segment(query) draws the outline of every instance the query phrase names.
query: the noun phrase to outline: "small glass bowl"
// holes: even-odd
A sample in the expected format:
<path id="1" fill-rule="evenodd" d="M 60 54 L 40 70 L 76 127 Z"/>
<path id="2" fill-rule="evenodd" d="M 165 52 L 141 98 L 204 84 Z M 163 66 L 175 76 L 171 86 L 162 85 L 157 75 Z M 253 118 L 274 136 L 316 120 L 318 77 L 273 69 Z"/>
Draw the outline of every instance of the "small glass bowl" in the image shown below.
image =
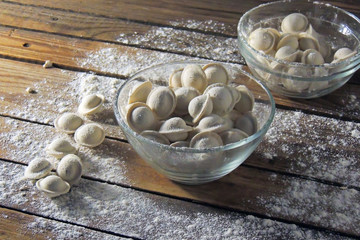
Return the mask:
<path id="1" fill-rule="evenodd" d="M 116 118 L 123 132 L 134 149 L 149 165 L 172 180 L 185 184 L 193 185 L 212 181 L 218 179 L 232 171 L 245 161 L 258 145 L 267 131 L 273 120 L 275 109 L 275 102 L 269 90 L 258 80 L 248 73 L 243 70 L 244 66 L 232 64 L 222 64 L 227 70 L 234 84 L 241 84 L 245 85 L 253 92 L 255 99 L 253 113 L 256 117 L 258 121 L 258 131 L 254 134 L 238 142 L 219 147 L 200 149 L 175 147 L 158 143 L 141 136 L 130 128 L 126 121 L 126 108 L 128 101 L 130 90 L 136 81 L 150 81 L 155 85 L 168 86 L 168 79 L 173 71 L 183 68 L 189 64 L 199 64 L 202 66 L 211 62 L 208 61 L 190 61 L 188 62 L 179 62 L 157 65 L 140 71 L 131 77 L 119 88 L 114 103 L 114 110 Z"/>
<path id="2" fill-rule="evenodd" d="M 240 18 L 237 29 L 238 33 L 238 40 L 240 51 L 252 73 L 269 87 L 273 91 L 281 95 L 297 98 L 316 98 L 327 94 L 337 89 L 346 83 L 360 67 L 360 20 L 354 15 L 339 8 L 325 3 L 289 0 L 285 1 L 273 2 L 260 5 L 248 11 Z M 254 30 L 260 27 L 265 28 L 276 28 L 279 32 L 282 19 L 288 15 L 295 12 L 299 12 L 305 15 L 316 32 L 326 37 L 325 40 L 330 47 L 333 54 L 336 50 L 343 47 L 347 47 L 357 52 L 355 55 L 340 62 L 334 63 L 327 63 L 320 65 L 309 65 L 297 62 L 290 62 L 277 59 L 260 51 L 256 50 L 249 45 L 247 41 L 249 34 Z M 288 72 L 291 67 L 291 73 Z"/>

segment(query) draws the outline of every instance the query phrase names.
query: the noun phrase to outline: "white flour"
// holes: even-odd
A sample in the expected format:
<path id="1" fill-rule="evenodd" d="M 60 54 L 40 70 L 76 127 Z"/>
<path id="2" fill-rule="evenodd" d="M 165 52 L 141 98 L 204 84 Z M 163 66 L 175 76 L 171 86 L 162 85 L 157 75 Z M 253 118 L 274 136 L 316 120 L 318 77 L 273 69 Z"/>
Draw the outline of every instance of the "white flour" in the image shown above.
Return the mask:
<path id="1" fill-rule="evenodd" d="M 45 235 L 48 240 L 55 240 L 76 239 L 83 239 L 96 240 L 101 239 L 106 240 L 119 239 L 126 239 L 128 238 L 123 238 L 112 235 L 86 229 L 86 228 L 56 221 L 47 219 L 45 218 L 32 216 L 34 221 L 28 224 L 27 226 L 20 224 L 17 229 L 18 231 L 20 228 L 20 231 L 26 233 L 27 237 L 32 237 L 32 239 L 38 239 L 40 235 Z M 11 214 L 0 213 L 0 219 L 5 219 L 16 220 L 22 216 L 17 216 L 13 219 Z M 49 232 L 53 234 L 48 235 Z"/>
<path id="2" fill-rule="evenodd" d="M 292 224 L 287 224 L 267 219 L 258 218 L 251 215 L 246 215 L 224 210 L 219 210 L 195 204 L 167 198 L 151 194 L 139 192 L 135 190 L 82 179 L 79 186 L 72 189 L 70 193 L 59 197 L 52 200 L 39 193 L 29 181 L 19 181 L 23 174 L 24 166 L 0 161 L 0 173 L 3 177 L 0 183 L 0 202 L 6 206 L 12 206 L 47 217 L 89 226 L 129 236 L 150 239 L 276 239 L 282 238 L 295 239 L 336 239 L 340 237 L 326 232 L 321 232 L 305 229 Z M 61 228 L 52 229 L 54 235 L 64 236 L 64 239 L 70 239 L 72 232 L 62 232 Z M 42 221 L 31 222 L 24 231 L 39 231 L 37 227 Z"/>
<path id="3" fill-rule="evenodd" d="M 269 182 L 278 182 L 278 186 L 285 186 L 279 193 L 272 196 L 265 195 L 261 193 L 259 194 L 258 199 L 259 203 L 264 205 L 268 212 L 277 213 L 282 216 L 297 219 L 304 222 L 305 218 L 313 224 L 327 227 L 347 229 L 356 229 L 360 222 L 360 194 L 358 190 L 342 188 L 341 190 L 337 187 L 329 187 L 326 185 L 311 181 L 305 181 L 298 179 L 285 179 L 279 175 L 274 174 L 269 177 Z M 352 212 L 350 216 L 348 212 Z"/>
<path id="4" fill-rule="evenodd" d="M 205 20 L 201 21 L 197 20 L 193 20 L 187 19 L 188 20 L 178 21 L 172 21 L 171 20 L 170 25 L 184 27 L 189 29 L 200 30 L 210 32 L 218 32 L 222 33 L 228 31 L 232 33 L 234 32 L 233 25 L 223 23 L 223 22 L 212 20 Z"/>
<path id="5" fill-rule="evenodd" d="M 155 65 L 169 62 L 174 61 L 178 61 L 194 59 L 194 58 L 174 54 L 144 50 L 128 48 L 122 51 L 117 48 L 104 48 L 93 52 L 89 52 L 86 58 L 80 60 L 79 64 L 83 67 L 95 69 L 99 71 L 107 73 L 116 74 L 127 77 L 142 69 Z"/>
<path id="6" fill-rule="evenodd" d="M 221 61 L 230 61 L 245 64 L 244 58 L 240 55 L 237 40 L 236 38 L 230 38 L 210 35 L 183 30 L 181 30 L 165 27 L 153 27 L 143 34 L 134 33 L 132 34 L 120 34 L 116 41 L 126 44 L 131 44 L 139 46 L 154 48 L 166 51 L 178 52 L 184 54 L 188 54 L 192 56 L 196 56 L 209 59 Z"/>
<path id="7" fill-rule="evenodd" d="M 310 230 L 298 226 L 229 211 L 224 211 L 116 186 L 83 179 L 70 193 L 53 200 L 48 199 L 42 195 L 28 181 L 20 181 L 25 167 L 0 161 L 0 202 L 6 206 L 22 209 L 56 219 L 83 224 L 130 236 L 151 239 L 224 239 L 276 239 L 280 238 L 299 239 L 339 239 L 329 233 Z M 282 159 L 285 165 L 282 170 L 359 187 L 359 159 L 355 152 L 359 148 L 360 124 L 295 112 L 278 110 L 273 124 L 256 153 L 270 160 Z M 324 225 L 324 218 L 330 228 L 356 228 L 353 224 L 359 224 L 359 192 L 352 189 L 344 189 L 340 195 L 340 191 L 324 192 L 328 185 L 310 181 L 280 177 L 275 174 L 268 180 L 273 184 L 285 185 L 285 189 L 274 196 L 267 196 L 260 193 L 254 203 L 265 206 L 270 216 L 281 216 L 294 219 L 301 222 L 306 214 L 310 213 L 309 219 L 316 225 Z M 44 100 L 37 95 L 33 95 L 25 100 L 27 104 L 4 110 L 7 114 L 45 123 L 51 123 L 61 112 L 74 111 L 83 96 L 95 92 L 104 94 L 107 100 L 104 113 L 94 119 L 106 126 L 107 136 L 123 137 L 116 125 L 112 111 L 112 100 L 122 80 L 82 73 L 78 73 L 68 82 L 64 81 L 46 102 L 47 106 L 42 105 Z M 143 68 L 160 63 L 190 59 L 194 58 L 167 53 L 127 48 L 123 51 L 110 47 L 90 52 L 85 60 L 78 60 L 81 66 L 95 69 L 102 72 L 128 76 Z M 43 149 L 54 137 L 59 136 L 52 128 L 5 118 L 5 126 L 11 130 L 0 134 L 0 147 L 5 150 L 3 158 L 27 163 L 36 156 L 46 157 Z M 81 148 L 81 157 L 84 162 L 84 171 L 85 175 L 107 181 L 127 185 L 133 184 L 127 176 L 126 161 L 132 161 L 126 157 L 128 149 L 120 153 L 113 149 L 119 145 L 114 141 L 107 139 L 100 148 L 94 149 Z M 166 49 L 172 38 L 180 38 L 178 44 L 169 46 L 174 51 L 183 51 L 177 49 L 183 37 L 193 33 L 167 28 L 153 28 L 144 36 L 119 36 L 118 42 L 126 43 L 134 40 L 134 44 L 147 45 L 155 40 L 160 49 Z M 231 47 L 224 49 L 219 41 L 222 37 L 213 38 L 209 37 L 211 51 L 205 43 L 201 46 L 184 46 L 184 50 L 208 58 L 218 59 L 216 55 L 223 56 L 225 60 L 233 61 L 236 57 L 236 39 L 222 39 Z M 189 28 L 199 28 L 209 32 L 216 22 L 208 21 L 203 22 L 189 21 L 181 24 Z M 63 231 L 63 226 L 51 230 L 60 238 L 68 239 L 76 236 L 77 232 Z M 28 225 L 28 230 L 36 232 L 43 223 L 42 219 Z M 44 79 L 34 86 L 35 91 L 46 88 L 48 79 Z M 356 97 L 351 96 L 352 107 L 358 107 L 359 102 Z M 195 39 L 206 35 L 198 33 L 190 36 Z M 339 147 L 353 151 L 341 151 Z M 309 142 L 303 142 L 299 139 L 308 139 Z M 173 27 L 180 23 L 173 22 Z M 223 31 L 228 30 L 223 25 Z M 69 72 L 63 71 L 65 76 Z M 323 132 L 329 133 L 326 137 Z"/>
<path id="8" fill-rule="evenodd" d="M 359 157 L 356 150 L 360 148 L 359 134 L 360 128 L 360 123 L 347 122 L 329 118 L 306 114 L 299 112 L 286 111 L 277 109 L 274 121 L 263 141 L 255 152 L 268 159 L 273 160 L 275 164 L 279 161 L 283 164 L 284 170 L 289 169 L 293 172 L 299 174 L 342 183 L 346 185 L 360 187 L 360 175 L 359 170 L 360 166 Z M 327 136 L 324 132 L 328 132 Z"/>

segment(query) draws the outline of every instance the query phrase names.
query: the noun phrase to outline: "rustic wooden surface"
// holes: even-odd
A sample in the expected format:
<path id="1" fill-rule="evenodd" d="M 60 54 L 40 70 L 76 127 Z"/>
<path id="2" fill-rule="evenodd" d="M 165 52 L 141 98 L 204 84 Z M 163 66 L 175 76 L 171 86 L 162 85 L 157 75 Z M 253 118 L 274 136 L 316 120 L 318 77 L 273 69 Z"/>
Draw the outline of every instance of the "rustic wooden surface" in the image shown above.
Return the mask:
<path id="1" fill-rule="evenodd" d="M 211 239 L 202 224 L 214 225 L 211 233 L 214 239 L 343 239 L 360 237 L 360 172 L 359 150 L 360 146 L 360 89 L 359 72 L 340 89 L 326 96 L 311 100 L 297 100 L 274 95 L 277 106 L 277 114 L 268 135 L 253 154 L 237 169 L 218 181 L 198 186 L 186 186 L 174 183 L 152 169 L 136 154 L 116 125 L 111 102 L 107 102 L 103 114 L 94 119 L 105 127 L 107 138 L 101 146 L 92 150 L 81 149 L 85 172 L 80 185 L 66 196 L 54 201 L 43 196 L 28 182 L 19 180 L 26 165 L 35 157 L 46 157 L 43 147 L 60 134 L 54 129 L 53 121 L 62 111 L 75 111 L 81 98 L 79 76 L 96 76 L 109 86 L 109 96 L 132 73 L 151 64 L 152 59 L 171 61 L 199 58 L 239 64 L 244 64 L 236 45 L 236 23 L 246 10 L 266 1 L 176 1 L 98 1 L 57 1 L 9 0 L 0 2 L 0 119 L 0 239 L 127 239 L 198 239 L 202 237 Z M 107 48 L 122 57 L 102 64 L 117 64 L 116 67 L 107 67 L 89 59 L 91 55 Z M 95 200 L 86 205 L 88 189 L 109 189 L 119 195 L 104 198 L 92 196 Z M 354 1 L 327 1 L 360 16 L 360 6 Z M 97 211 L 119 203 L 125 203 L 115 211 Z M 55 63 L 53 68 L 46 69 L 41 66 L 47 59 Z M 237 229 L 238 223 L 250 224 L 252 228 Z M 36 95 L 25 92 L 28 87 L 36 89 Z M 124 195 L 135 201 L 130 203 L 123 200 Z M 83 209 L 89 208 L 85 215 Z M 164 227 L 171 222 L 171 227 Z"/>

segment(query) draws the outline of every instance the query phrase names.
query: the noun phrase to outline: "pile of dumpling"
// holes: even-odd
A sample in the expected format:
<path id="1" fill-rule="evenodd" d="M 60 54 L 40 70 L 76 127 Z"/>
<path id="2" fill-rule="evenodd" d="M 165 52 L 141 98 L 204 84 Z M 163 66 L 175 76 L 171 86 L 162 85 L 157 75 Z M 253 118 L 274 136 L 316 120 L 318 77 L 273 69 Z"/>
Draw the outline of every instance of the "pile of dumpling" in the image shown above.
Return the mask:
<path id="1" fill-rule="evenodd" d="M 292 62 L 299 62 L 312 65 L 321 65 L 325 63 L 336 63 L 342 61 L 355 55 L 356 51 L 346 47 L 342 47 L 338 49 L 332 54 L 332 49 L 327 41 L 329 36 L 324 36 L 318 33 L 309 22 L 306 16 L 300 13 L 291 13 L 282 20 L 280 28 L 281 32 L 274 28 L 258 28 L 251 32 L 248 37 L 248 42 L 251 47 L 277 59 Z M 278 62 L 269 62 L 267 59 L 261 58 L 260 61 L 268 67 L 294 75 L 308 77 L 312 75 L 319 76 L 324 76 L 328 73 L 323 69 L 318 69 L 313 73 L 307 72 L 303 69 L 293 67 L 285 68 L 285 66 L 277 63 Z M 293 81 L 283 81 L 284 86 L 292 90 L 297 90 L 293 87 L 302 87 L 300 91 L 308 87 L 308 83 L 303 86 L 293 86 Z M 271 75 L 265 73 L 261 71 L 256 71 L 266 80 L 273 80 Z M 324 88 L 328 84 L 324 83 L 314 87 Z"/>
<path id="2" fill-rule="evenodd" d="M 50 160 L 42 158 L 36 158 L 31 161 L 25 170 L 24 177 L 28 179 L 36 181 L 36 187 L 42 192 L 51 197 L 56 197 L 69 192 L 70 188 L 78 183 L 81 177 L 83 169 L 80 157 L 76 154 L 78 150 L 69 141 L 64 138 L 55 138 L 46 148 L 46 153 L 51 156 L 60 161 L 57 163 L 56 172 L 55 174 L 51 172 L 54 167 Z M 104 96 L 97 94 L 93 94 L 84 97 L 78 108 L 78 114 L 68 112 L 61 115 L 54 122 L 56 130 L 66 134 L 74 134 L 75 142 L 86 147 L 95 147 L 101 144 L 105 138 L 105 132 L 101 126 L 92 122 L 86 124 L 82 116 L 94 114 L 101 111 L 104 101 Z"/>
<path id="3" fill-rule="evenodd" d="M 130 128 L 139 134 L 156 142 L 176 147 L 207 148 L 221 146 L 239 141 L 257 132 L 258 128 L 257 118 L 252 114 L 254 103 L 254 97 L 251 91 L 244 85 L 232 85 L 227 71 L 221 64 L 211 63 L 204 66 L 196 64 L 190 64 L 170 74 L 168 86 L 153 85 L 150 81 L 136 81 L 129 94 L 126 116 L 126 120 Z"/>

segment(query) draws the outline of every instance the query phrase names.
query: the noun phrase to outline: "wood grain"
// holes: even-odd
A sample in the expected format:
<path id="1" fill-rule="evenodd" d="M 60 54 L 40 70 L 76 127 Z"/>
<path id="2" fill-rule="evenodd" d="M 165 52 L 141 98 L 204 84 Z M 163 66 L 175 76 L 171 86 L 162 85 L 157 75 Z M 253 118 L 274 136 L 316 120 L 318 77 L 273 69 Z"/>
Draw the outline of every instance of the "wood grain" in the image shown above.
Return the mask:
<path id="1" fill-rule="evenodd" d="M 301 224 L 312 225 L 354 235 L 360 235 L 356 226 L 360 221 L 359 215 L 352 210 L 356 201 L 360 196 L 360 192 L 353 189 L 346 189 L 309 180 L 297 178 L 262 170 L 241 166 L 231 173 L 217 181 L 207 184 L 196 186 L 188 186 L 175 183 L 155 171 L 140 158 L 132 149 L 129 144 L 107 139 L 101 146 L 93 150 L 79 148 L 79 156 L 84 160 L 84 174 L 89 177 L 118 184 L 165 195 L 232 209 L 253 214 L 265 215 L 274 218 Z M 33 157 L 45 157 L 56 163 L 53 159 L 46 157 L 45 146 L 58 136 L 66 137 L 58 133 L 51 127 L 4 118 L 0 118 L 3 131 L 0 143 L 0 158 L 28 164 Z M 343 225 L 340 213 L 347 216 L 343 219 L 351 219 L 351 223 Z M 313 204 L 308 205 L 308 201 L 316 202 L 316 209 Z M 316 219 L 321 213 L 323 217 L 321 221 Z M 346 199 L 343 199 L 342 194 L 348 194 Z M 72 136 L 66 138 L 73 143 Z M 337 205 L 339 201 L 343 202 L 341 206 Z M 302 211 L 296 211 L 299 207 Z M 28 156 L 31 151 L 31 158 Z"/>
<path id="2" fill-rule="evenodd" d="M 244 60 L 239 54 L 236 37 L 225 37 L 195 32 L 167 27 L 153 26 L 147 24 L 112 18 L 103 17 L 58 10 L 0 2 L 0 20 L 2 24 L 10 27 L 30 29 L 58 34 L 78 37 L 88 39 L 97 40 L 147 48 L 216 60 L 236 62 L 244 64 Z"/>
<path id="3" fill-rule="evenodd" d="M 250 238 L 257 237 L 267 238 L 273 234 L 273 230 L 258 231 L 256 227 L 266 224 L 272 226 L 281 238 L 289 238 L 304 234 L 317 238 L 335 239 L 339 238 L 336 232 L 320 231 L 305 227 L 310 222 L 301 220 L 305 216 L 289 216 L 289 213 L 281 213 L 299 222 L 300 226 L 295 226 L 293 222 L 287 223 L 252 216 L 248 217 L 242 213 L 203 206 L 198 204 L 178 200 L 130 189 L 86 179 L 81 180 L 80 185 L 67 194 L 52 200 L 46 197 L 34 188 L 32 184 L 25 181 L 14 181 L 22 176 L 25 167 L 20 165 L 0 160 L 0 171 L 6 184 L 5 189 L 7 195 L 0 195 L 3 206 L 24 209 L 33 214 L 40 214 L 45 217 L 51 217 L 56 220 L 74 223 L 104 231 L 109 231 L 116 234 L 140 238 L 154 238 L 166 235 L 172 237 L 179 236 L 178 230 L 190 225 L 196 225 L 196 229 L 187 229 L 188 234 L 198 237 L 208 235 L 212 228 L 231 228 L 236 230 L 239 223 L 246 221 L 246 225 L 242 226 L 246 231 L 239 233 L 242 237 L 246 236 Z M 234 180 L 241 184 L 234 191 L 228 192 L 232 185 L 231 177 L 225 182 L 193 187 L 172 184 L 177 188 L 165 188 L 174 196 L 181 191 L 188 195 L 191 199 L 200 199 L 205 196 L 206 202 L 226 201 L 231 203 L 227 208 L 237 205 L 243 209 L 248 209 L 247 213 L 256 212 L 264 208 L 267 200 L 264 196 L 276 189 L 287 187 L 288 182 L 284 184 L 282 176 L 267 179 L 268 190 L 259 194 L 258 189 L 249 188 L 250 184 L 257 188 L 263 188 L 265 183 L 253 182 L 259 179 L 259 172 L 249 172 L 241 177 Z M 325 203 L 326 207 L 321 204 L 314 209 L 310 205 L 306 210 L 314 210 L 310 215 L 314 220 L 319 213 L 323 217 L 322 221 L 328 221 L 325 229 L 334 230 L 329 224 L 340 225 L 335 221 L 340 220 L 334 215 L 337 210 L 331 202 L 338 201 L 340 192 L 336 188 L 316 186 L 322 188 L 324 199 L 330 203 Z M 353 222 L 342 226 L 338 226 L 335 230 L 348 234 L 355 236 L 359 234 L 356 229 L 358 218 L 349 211 L 343 211 L 354 200 L 351 196 L 341 208 L 341 216 L 351 218 Z M 161 180 L 153 184 L 157 188 L 164 187 Z M 265 215 L 272 216 L 274 211 L 267 209 Z M 155 217 L 155 219 L 144 219 L 144 214 Z M 290 202 L 296 206 L 298 200 L 294 199 Z M 156 232 L 148 227 L 149 223 L 155 228 Z M 204 224 L 207 224 L 200 232 L 198 228 Z M 243 195 L 248 196 L 253 195 L 253 199 L 247 199 Z M 349 194 L 348 190 L 342 190 L 342 194 Z M 257 203 L 260 209 L 252 209 Z M 301 181 L 297 184 L 306 184 L 306 181 Z M 128 214 L 132 217 L 121 217 Z M 313 224 L 322 228 L 321 224 Z M 316 190 L 313 194 L 319 194 Z M 167 224 L 172 224 L 166 228 Z"/>
<path id="4" fill-rule="evenodd" d="M 98 239 L 102 238 L 121 239 L 127 239 L 93 230 L 88 229 L 86 228 L 60 222 L 28 214 L 21 212 L 0 207 L 0 238 L 3 240 L 30 240 L 61 239 L 71 238 L 82 239 Z"/>
<path id="5" fill-rule="evenodd" d="M 230 174 L 217 181 L 199 186 L 187 186 L 175 183 L 155 171 L 136 154 L 118 127 L 112 109 L 112 102 L 117 88 L 128 76 L 141 69 L 157 63 L 179 60 L 202 58 L 243 64 L 236 42 L 236 26 L 239 18 L 247 10 L 267 0 L 254 0 L 245 2 L 208 0 L 175 2 L 170 0 L 152 1 L 139 0 L 131 1 L 94 0 L 84 1 L 61 1 L 8 0 L 0 2 L 0 177 L 0 239 L 47 239 L 52 238 L 91 239 L 119 239 L 128 238 L 161 239 L 217 238 L 254 238 L 269 239 L 275 235 L 282 239 L 296 239 L 301 236 L 310 239 L 335 239 L 360 238 L 360 211 L 359 137 L 360 127 L 360 72 L 356 73 L 350 82 L 332 94 L 313 100 L 297 100 L 274 95 L 278 108 L 274 122 L 261 144 L 245 163 Z M 79 185 L 60 198 L 51 200 L 46 198 L 28 181 L 21 181 L 25 165 L 36 157 L 48 158 L 56 166 L 58 161 L 46 155 L 45 147 L 56 137 L 64 137 L 77 146 L 84 166 L 84 175 Z M 106 96 L 105 111 L 85 121 L 96 121 L 104 126 L 108 137 L 100 147 L 89 149 L 75 144 L 72 136 L 62 134 L 53 128 L 53 121 L 60 113 L 68 111 L 75 112 L 83 95 L 99 90 Z M 329 2 L 360 15 L 360 6 L 353 0 Z M 45 69 L 41 66 L 47 60 L 51 60 L 56 67 Z M 35 90 L 31 94 L 27 88 Z"/>
<path id="6" fill-rule="evenodd" d="M 179 29 L 157 26 L 151 26 L 147 24 L 126 21 L 115 17 L 110 18 L 101 14 L 95 16 L 84 13 L 55 10 L 58 7 L 42 8 L 31 5 L 19 5 L 12 3 L 1 3 L 0 21 L 5 25 L 23 28 L 29 28 L 44 31 L 53 32 L 57 34 L 73 35 L 79 37 L 95 39 L 113 42 L 119 42 L 123 44 L 137 46 L 193 56 L 197 56 L 215 60 L 236 62 L 244 64 L 244 60 L 239 53 L 236 38 L 236 28 L 231 38 L 228 38 L 214 35 L 214 36 Z M 351 82 L 359 83 L 360 74 L 356 72 Z M 255 5 L 259 3 L 253 2 L 249 5 Z M 352 11 L 357 11 L 353 7 Z M 17 13 L 21 11 L 21 16 Z M 101 3 L 102 7 L 106 6 Z M 339 3 L 335 1 L 335 5 Z M 241 7 L 245 7 L 242 3 Z"/>
<path id="7" fill-rule="evenodd" d="M 23 30 L 16 30 L 4 27 L 0 29 L 0 43 L 2 47 L 0 50 L 0 55 L 12 58 L 17 58 L 42 63 L 46 60 L 50 60 L 56 65 L 65 68 L 86 71 L 92 71 L 112 76 L 125 77 L 151 65 L 168 61 L 174 61 L 194 58 L 169 53 L 159 52 L 143 49 L 99 42 L 71 38 L 63 36 L 56 36 L 44 33 L 39 33 Z M 278 105 L 321 114 L 338 117 L 351 120 L 360 120 L 360 110 L 359 105 L 360 99 L 356 98 L 360 93 L 360 86 L 351 84 L 347 84 L 337 91 L 324 97 L 310 100 L 301 100 L 284 98 L 275 94 L 275 100 Z M 24 47 L 25 43 L 30 46 Z M 91 57 L 92 54 L 97 57 Z"/>
<path id="8" fill-rule="evenodd" d="M 12 2 L 65 10 L 71 10 L 76 12 L 92 14 L 114 18 L 128 19 L 138 21 L 155 24 L 176 26 L 189 29 L 199 30 L 207 32 L 224 34 L 234 36 L 236 35 L 236 26 L 242 14 L 248 10 L 262 3 L 271 1 L 263 1 L 255 0 L 242 2 L 228 0 L 219 2 L 215 0 L 209 1 L 200 1 L 196 3 L 190 0 L 180 2 L 168 1 L 162 1 L 150 2 L 145 0 L 129 1 L 115 1 L 110 3 L 98 0 L 93 0 L 84 2 L 80 1 L 75 3 L 71 0 L 61 1 L 56 1 L 40 2 L 33 0 L 15 0 L 10 2 Z M 343 8 L 358 15 L 360 14 L 360 7 L 351 1 L 327 1 L 327 2 Z M 147 14 L 143 14 L 145 10 Z"/>
<path id="9" fill-rule="evenodd" d="M 291 111 L 278 109 L 273 124 L 267 136 L 254 155 L 247 160 L 244 164 L 286 173 L 301 175 L 313 178 L 331 181 L 339 184 L 359 187 L 360 177 L 357 170 L 360 166 L 356 156 L 359 154 L 360 144 L 355 136 L 351 136 L 351 131 L 360 131 L 360 124 L 307 114 L 295 113 Z M 86 92 L 86 81 L 90 81 L 92 75 L 79 75 L 75 72 L 60 70 L 55 68 L 45 69 L 41 66 L 32 64 L 0 59 L 2 85 L 0 83 L 0 93 L 2 97 L 0 104 L 0 114 L 50 125 L 63 111 L 76 112 L 81 99 Z M 116 88 L 121 84 L 122 80 L 110 78 L 101 78 L 98 83 L 91 82 L 87 84 L 96 88 L 100 84 L 108 87 L 102 89 L 100 93 L 105 94 L 108 102 L 104 105 L 106 110 L 93 119 L 104 126 L 108 136 L 119 139 L 125 139 L 116 122 L 112 107 L 112 100 L 115 96 Z M 340 169 L 345 174 L 338 174 L 338 167 L 345 162 L 352 162 Z M 26 92 L 27 87 L 34 88 L 38 92 L 32 95 Z M 23 71 L 18 71 L 19 67 Z M 113 85 L 114 80 L 117 85 Z M 292 149 L 291 154 L 288 149 Z M 319 158 L 324 160 L 318 161 Z"/>
<path id="10" fill-rule="evenodd" d="M 212 35 L 169 27 L 156 26 L 114 18 L 95 16 L 83 13 L 77 13 L 66 11 L 23 5 L 2 2 L 0 5 L 0 21 L 5 25 L 17 28 L 22 28 L 31 29 L 64 35 L 110 42 L 133 46 L 158 50 L 175 53 L 184 54 L 190 56 L 199 57 L 221 61 L 225 61 L 246 64 L 239 52 L 236 36 L 227 37 Z M 360 73 L 356 73 L 350 81 L 354 83 L 360 83 Z"/>

